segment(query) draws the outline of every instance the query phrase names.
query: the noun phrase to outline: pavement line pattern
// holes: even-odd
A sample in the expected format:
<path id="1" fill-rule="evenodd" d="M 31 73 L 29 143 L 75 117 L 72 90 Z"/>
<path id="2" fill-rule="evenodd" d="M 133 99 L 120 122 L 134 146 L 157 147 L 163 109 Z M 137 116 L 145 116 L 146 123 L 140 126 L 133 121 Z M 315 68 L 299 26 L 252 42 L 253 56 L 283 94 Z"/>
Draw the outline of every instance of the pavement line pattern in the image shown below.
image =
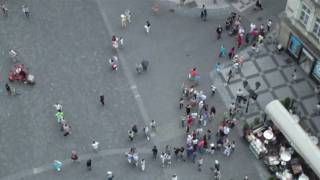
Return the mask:
<path id="1" fill-rule="evenodd" d="M 215 70 L 214 70 L 210 72 L 210 76 L 213 83 L 217 88 L 217 92 L 223 97 L 222 100 L 226 106 L 232 101 L 231 97 L 230 97 L 225 89 L 225 84 L 221 82 L 223 81 L 217 79 L 217 78 L 221 78 L 219 73 L 215 72 Z M 268 177 L 267 173 L 265 173 L 266 170 L 262 168 L 258 161 L 252 160 L 251 159 L 251 163 L 254 164 L 255 167 L 258 173 L 257 173 L 261 180 L 262 179 L 267 179 Z M 236 126 L 236 130 L 239 136 L 242 136 L 242 132 L 241 131 L 240 126 Z M 221 73 L 223 73 L 222 71 Z"/>
<path id="2" fill-rule="evenodd" d="M 17 180 L 30 176 L 42 173 L 48 171 L 53 170 L 52 164 L 46 164 L 41 166 L 26 170 L 10 175 L 9 176 L 0 178 L 0 180 Z M 101 151 L 84 154 L 81 154 L 79 157 L 79 162 L 88 160 L 90 158 L 95 158 L 104 157 L 112 155 L 126 154 L 125 153 L 131 148 L 129 147 L 125 148 L 107 149 Z M 151 152 L 152 151 L 148 148 L 139 148 L 139 153 L 146 154 Z M 66 160 L 62 160 L 63 166 L 69 165 L 74 162 L 70 159 L 64 159 Z"/>
<path id="3" fill-rule="evenodd" d="M 119 61 L 123 69 L 124 74 L 126 77 L 128 81 L 131 88 L 131 90 L 134 96 L 138 106 L 140 112 L 142 116 L 143 120 L 146 125 L 149 125 L 150 123 L 150 118 L 143 103 L 142 99 L 138 91 L 138 89 L 136 85 L 136 83 L 133 77 L 130 73 L 129 67 L 126 62 L 125 58 L 122 52 L 121 51 L 117 51 L 120 61 Z M 110 36 L 112 36 L 112 32 L 114 32 L 106 14 L 102 8 L 103 6 L 101 2 L 101 0 L 96 0 L 98 7 L 103 19 L 105 27 Z M 154 144 L 159 144 L 157 139 L 156 137 L 151 139 L 152 140 Z"/>
<path id="4" fill-rule="evenodd" d="M 135 81 L 130 73 L 130 71 L 124 57 L 123 53 L 117 50 L 118 56 L 121 60 L 120 63 L 123 69 L 123 71 L 129 83 L 130 87 L 131 90 L 134 96 L 138 106 L 140 112 L 142 116 L 143 120 L 145 124 L 149 124 L 150 123 L 150 119 L 137 88 Z M 5 177 L 1 178 L 0 179 L 1 180 L 16 180 L 21 179 L 27 176 L 30 176 L 42 173 L 53 169 L 51 164 L 47 164 L 42 166 L 27 170 L 21 171 Z M 92 153 L 84 154 L 79 157 L 79 161 L 87 160 L 89 158 L 98 157 L 102 157 L 110 155 L 113 155 L 127 152 L 129 148 L 122 148 L 120 149 L 107 149 L 96 153 Z M 99 10 L 102 16 L 105 27 L 110 36 L 111 36 L 111 32 L 114 32 L 105 13 L 102 8 L 102 4 L 100 0 L 96 0 Z M 139 152 L 142 153 L 150 153 L 150 149 L 142 148 L 141 150 L 139 147 Z M 69 164 L 73 162 L 69 159 L 67 159 L 62 161 L 62 162 L 64 166 Z M 152 140 L 154 144 L 159 144 L 159 140 L 157 140 L 156 136 L 151 139 Z"/>
<path id="5" fill-rule="evenodd" d="M 143 119 L 142 120 L 144 121 L 145 125 L 149 125 L 151 121 L 151 120 L 147 112 L 142 99 L 139 92 L 138 93 L 138 88 L 135 81 L 130 73 L 129 67 L 127 64 L 123 54 L 121 51 L 117 51 L 121 66 L 122 66 L 124 74 L 126 77 L 129 83 L 132 92 L 134 96 Z M 103 11 L 102 6 L 101 0 L 96 0 L 98 7 L 103 19 L 105 27 L 110 36 L 113 35 L 110 33 L 114 32 L 111 25 L 110 24 L 107 16 L 105 12 Z M 158 136 L 154 136 L 149 140 L 155 145 L 159 146 L 160 142 L 160 140 Z M 166 178 L 172 175 L 167 173 L 168 172 L 163 171 L 164 173 L 160 176 L 158 178 L 163 180 L 168 179 Z"/>

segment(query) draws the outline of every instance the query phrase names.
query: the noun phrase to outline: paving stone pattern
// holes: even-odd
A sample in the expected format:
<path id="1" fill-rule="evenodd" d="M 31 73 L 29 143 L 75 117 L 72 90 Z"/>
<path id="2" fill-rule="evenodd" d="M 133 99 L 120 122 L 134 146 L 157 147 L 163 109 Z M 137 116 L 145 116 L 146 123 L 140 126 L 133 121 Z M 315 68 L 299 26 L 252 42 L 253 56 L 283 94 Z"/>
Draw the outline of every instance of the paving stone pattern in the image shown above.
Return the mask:
<path id="1" fill-rule="evenodd" d="M 213 71 L 211 74 L 216 85 L 226 104 L 232 103 L 236 96 L 236 92 L 239 88 L 243 88 L 242 80 L 247 80 L 251 89 L 257 81 L 261 83 L 260 88 L 256 91 L 259 96 L 256 102 L 250 104 L 248 113 L 243 113 L 242 119 L 249 121 L 253 120 L 257 116 L 264 117 L 264 108 L 269 102 L 275 99 L 281 100 L 287 97 L 294 98 L 297 102 L 298 113 L 301 118 L 300 125 L 308 131 L 319 137 L 320 124 L 319 120 L 320 118 L 319 114 L 315 113 L 315 106 L 318 101 L 318 97 L 314 94 L 314 89 L 315 83 L 295 62 L 291 61 L 289 56 L 284 53 L 279 54 L 277 53 L 273 53 L 274 47 L 268 45 L 261 47 L 261 51 L 254 54 L 249 46 L 239 53 L 245 57 L 246 57 L 240 73 L 236 74 L 227 85 L 227 74 L 232 65 L 232 62 L 224 62 L 224 68 L 218 76 Z M 294 83 L 292 79 L 292 74 L 295 68 L 297 71 L 297 78 Z"/>

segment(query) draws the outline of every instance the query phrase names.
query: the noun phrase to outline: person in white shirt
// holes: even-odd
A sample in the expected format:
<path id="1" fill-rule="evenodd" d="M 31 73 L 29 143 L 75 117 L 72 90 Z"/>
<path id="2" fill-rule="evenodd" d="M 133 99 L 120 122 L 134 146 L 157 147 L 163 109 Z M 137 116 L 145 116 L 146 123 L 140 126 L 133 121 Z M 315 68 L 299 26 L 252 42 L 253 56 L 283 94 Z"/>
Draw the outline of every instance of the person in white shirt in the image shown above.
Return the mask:
<path id="1" fill-rule="evenodd" d="M 267 25 L 267 31 L 270 32 L 272 24 L 272 20 L 270 19 L 269 18 Z"/>
<path id="2" fill-rule="evenodd" d="M 242 99 L 244 94 L 241 88 L 239 88 L 236 93 L 236 98 L 238 103 L 241 103 Z"/>
<path id="3" fill-rule="evenodd" d="M 149 21 L 146 21 L 146 25 L 145 23 L 144 27 L 147 34 L 150 32 L 151 25 Z"/>
<path id="4" fill-rule="evenodd" d="M 121 25 L 124 29 L 127 25 L 127 16 L 123 14 L 120 15 L 121 19 Z"/>
<path id="5" fill-rule="evenodd" d="M 165 153 L 161 153 L 160 157 L 162 166 L 163 168 L 165 165 L 165 159 L 166 161 Z"/>
<path id="6" fill-rule="evenodd" d="M 250 26 L 250 33 L 254 30 L 256 29 L 256 25 L 253 23 L 251 23 Z"/>
<path id="7" fill-rule="evenodd" d="M 178 180 L 178 177 L 175 173 L 173 176 L 172 174 L 172 179 L 170 180 Z"/>
<path id="8" fill-rule="evenodd" d="M 56 109 L 58 111 L 62 111 L 62 105 L 58 103 L 53 105 Z"/>
<path id="9" fill-rule="evenodd" d="M 99 142 L 95 141 L 93 141 L 92 145 L 91 145 L 93 149 L 93 150 L 97 151 L 99 147 Z"/>
<path id="10" fill-rule="evenodd" d="M 145 171 L 145 159 L 142 159 L 140 162 L 141 166 L 141 170 L 144 171 Z"/>
<path id="11" fill-rule="evenodd" d="M 229 132 L 230 132 L 230 128 L 228 126 L 224 126 L 223 131 L 224 135 L 227 136 L 228 136 Z"/>
<path id="12" fill-rule="evenodd" d="M 150 140 L 149 129 L 148 125 L 147 127 L 146 125 L 143 130 L 144 130 L 144 133 L 148 141 Z"/>
<path id="13" fill-rule="evenodd" d="M 123 48 L 124 46 L 124 40 L 122 36 L 121 38 L 120 36 L 119 41 L 120 48 Z"/>
<path id="14" fill-rule="evenodd" d="M 22 11 L 25 15 L 27 17 L 31 16 L 30 15 L 30 11 L 28 7 L 29 6 L 23 5 L 22 6 Z"/>

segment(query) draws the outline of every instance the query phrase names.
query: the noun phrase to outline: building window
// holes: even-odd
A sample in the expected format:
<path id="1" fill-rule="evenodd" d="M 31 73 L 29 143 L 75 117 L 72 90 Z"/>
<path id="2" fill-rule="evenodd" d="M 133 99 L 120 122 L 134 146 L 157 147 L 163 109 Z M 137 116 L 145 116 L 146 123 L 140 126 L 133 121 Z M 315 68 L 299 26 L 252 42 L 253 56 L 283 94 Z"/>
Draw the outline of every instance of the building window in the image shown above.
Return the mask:
<path id="1" fill-rule="evenodd" d="M 319 39 L 320 37 L 320 19 L 318 18 L 316 18 L 313 30 L 313 32 Z"/>
<path id="2" fill-rule="evenodd" d="M 301 22 L 305 25 L 307 25 L 310 15 L 311 11 L 305 4 L 302 4 L 301 12 L 300 17 L 301 18 L 299 18 Z"/>

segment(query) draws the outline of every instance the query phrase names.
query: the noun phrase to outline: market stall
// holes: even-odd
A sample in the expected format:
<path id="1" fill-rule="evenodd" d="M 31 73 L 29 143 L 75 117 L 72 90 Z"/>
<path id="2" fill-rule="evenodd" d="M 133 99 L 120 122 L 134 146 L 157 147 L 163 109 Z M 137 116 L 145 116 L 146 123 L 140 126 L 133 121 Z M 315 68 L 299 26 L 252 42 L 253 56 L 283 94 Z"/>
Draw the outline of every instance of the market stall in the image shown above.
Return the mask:
<path id="1" fill-rule="evenodd" d="M 279 100 L 275 100 L 266 105 L 265 111 L 268 116 L 272 121 L 275 126 L 280 130 L 282 134 L 293 148 L 303 159 L 306 163 L 313 171 L 320 178 L 320 150 L 317 145 L 317 138 L 313 136 L 309 136 L 299 124 L 296 117 L 289 113 L 281 103 Z M 279 157 L 280 163 L 288 163 L 293 158 L 291 157 L 293 153 L 285 149 L 281 150 L 280 148 Z M 299 163 L 294 163 L 290 162 L 292 171 L 294 173 L 296 172 L 300 174 L 303 170 Z M 265 131 L 267 137 L 271 139 L 271 133 Z"/>

